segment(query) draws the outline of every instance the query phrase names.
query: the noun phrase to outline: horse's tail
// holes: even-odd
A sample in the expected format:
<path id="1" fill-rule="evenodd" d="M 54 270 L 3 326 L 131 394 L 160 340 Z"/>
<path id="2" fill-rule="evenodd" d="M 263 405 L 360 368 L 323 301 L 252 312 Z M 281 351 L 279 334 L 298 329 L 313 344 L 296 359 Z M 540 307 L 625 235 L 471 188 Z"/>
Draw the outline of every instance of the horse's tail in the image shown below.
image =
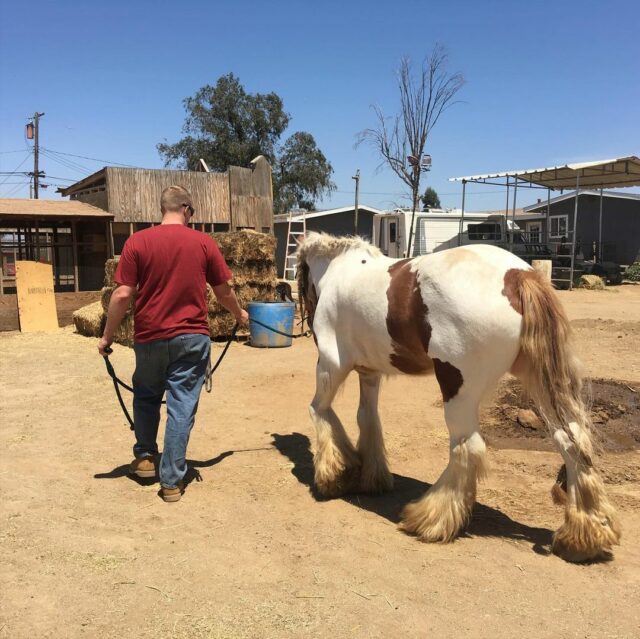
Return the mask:
<path id="1" fill-rule="evenodd" d="M 590 430 L 590 417 L 582 396 L 582 377 L 579 363 L 574 353 L 571 341 L 571 331 L 569 321 L 550 283 L 543 279 L 542 275 L 534 271 L 515 270 L 517 297 L 522 315 L 522 325 L 520 341 L 520 353 L 513 370 L 524 382 L 552 433 L 561 428 L 574 444 L 578 453 L 587 466 L 591 466 L 592 446 Z"/>

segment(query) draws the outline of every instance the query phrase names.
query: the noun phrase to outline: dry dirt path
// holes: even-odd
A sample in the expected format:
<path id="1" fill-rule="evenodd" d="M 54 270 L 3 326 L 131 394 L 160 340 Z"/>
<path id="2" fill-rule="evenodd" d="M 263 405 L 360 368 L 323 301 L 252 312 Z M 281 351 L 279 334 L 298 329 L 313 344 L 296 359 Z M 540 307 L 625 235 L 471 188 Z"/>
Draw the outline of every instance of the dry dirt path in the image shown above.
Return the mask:
<path id="1" fill-rule="evenodd" d="M 202 481 L 192 481 L 182 501 L 168 506 L 156 496 L 157 487 L 138 484 L 126 475 L 132 441 L 93 341 L 75 334 L 68 328 L 51 335 L 0 334 L 0 529 L 2 556 L 0 567 L 0 638 L 50 638 L 353 637 L 640 637 L 640 484 L 619 474 L 609 488 L 621 515 L 625 535 L 613 561 L 587 566 L 570 565 L 548 553 L 552 533 L 563 517 L 548 496 L 561 458 L 554 453 L 531 450 L 490 450 L 491 476 L 479 489 L 476 513 L 467 534 L 450 545 L 424 545 L 396 530 L 399 510 L 437 478 L 447 459 L 447 440 L 439 397 L 433 379 L 394 378 L 385 383 L 380 407 L 396 489 L 387 496 L 317 501 L 310 490 L 312 426 L 306 410 L 314 385 L 315 349 L 312 340 L 298 340 L 291 349 L 261 350 L 235 343 L 215 378 L 213 394 L 204 396 L 188 454 Z M 640 287 L 619 287 L 618 292 L 562 293 L 562 298 L 577 329 L 578 347 L 591 375 L 639 382 Z M 354 435 L 357 380 L 350 378 L 335 408 Z M 640 456 L 636 450 L 598 460 L 603 467 L 637 468 Z M 133 352 L 117 345 L 112 360 L 123 378 L 131 377 Z"/>

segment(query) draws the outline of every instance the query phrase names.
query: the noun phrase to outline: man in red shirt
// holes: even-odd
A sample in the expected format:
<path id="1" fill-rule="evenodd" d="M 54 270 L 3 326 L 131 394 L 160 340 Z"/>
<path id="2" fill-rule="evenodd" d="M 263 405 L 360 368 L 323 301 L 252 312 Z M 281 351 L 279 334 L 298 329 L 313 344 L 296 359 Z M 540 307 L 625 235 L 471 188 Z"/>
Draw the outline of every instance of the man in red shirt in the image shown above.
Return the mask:
<path id="1" fill-rule="evenodd" d="M 187 225 L 195 214 L 190 194 L 182 186 L 170 186 L 163 191 L 161 198 L 162 224 L 135 233 L 126 242 L 114 277 L 117 287 L 113 292 L 108 309 L 106 327 L 97 347 L 101 355 L 105 355 L 136 291 L 134 322 L 136 367 L 133 379 L 134 398 L 133 405 L 136 442 L 133 448 L 135 458 L 130 467 L 130 472 L 140 477 L 154 477 L 156 472 L 157 436 L 162 398 L 166 391 L 167 417 L 164 446 L 158 469 L 163 500 L 170 502 L 179 501 L 183 492 L 183 480 L 187 471 L 186 448 L 193 425 L 210 352 L 210 341 L 207 317 L 206 282 L 211 286 L 219 303 L 229 310 L 241 324 L 248 322 L 248 313 L 240 307 L 229 281 L 232 275 L 214 240 L 206 234 L 190 229 Z"/>

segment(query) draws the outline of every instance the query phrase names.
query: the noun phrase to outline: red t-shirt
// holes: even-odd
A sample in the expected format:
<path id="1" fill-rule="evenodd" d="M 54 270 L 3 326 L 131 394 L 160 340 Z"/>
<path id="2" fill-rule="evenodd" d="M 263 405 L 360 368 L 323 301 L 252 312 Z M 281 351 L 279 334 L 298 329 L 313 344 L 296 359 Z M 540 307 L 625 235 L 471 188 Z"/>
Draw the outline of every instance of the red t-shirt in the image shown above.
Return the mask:
<path id="1" fill-rule="evenodd" d="M 170 338 L 185 333 L 209 334 L 206 298 L 206 282 L 215 287 L 231 279 L 232 275 L 216 243 L 210 236 L 180 224 L 166 224 L 153 227 L 134 233 L 125 243 L 114 277 L 116 283 L 138 288 L 135 307 L 134 321 L 136 342 L 146 342 Z"/>

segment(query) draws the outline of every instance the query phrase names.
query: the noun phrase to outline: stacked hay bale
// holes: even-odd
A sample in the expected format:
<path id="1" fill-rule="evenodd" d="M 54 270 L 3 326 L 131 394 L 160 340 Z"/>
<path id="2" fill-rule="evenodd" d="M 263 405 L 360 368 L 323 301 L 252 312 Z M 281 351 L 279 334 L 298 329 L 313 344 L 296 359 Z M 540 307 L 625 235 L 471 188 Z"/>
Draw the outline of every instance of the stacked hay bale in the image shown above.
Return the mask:
<path id="1" fill-rule="evenodd" d="M 123 319 L 115 333 L 114 340 L 117 343 L 128 346 L 133 346 L 134 340 L 134 323 L 135 295 Z M 107 312 L 111 297 L 116 287 L 114 279 L 115 272 L 119 261 L 119 256 L 106 261 L 105 266 L 105 273 L 104 286 L 101 291 L 101 305 L 106 317 Z"/>
<path id="2" fill-rule="evenodd" d="M 251 301 L 275 301 L 276 295 L 277 275 L 275 261 L 275 249 L 276 241 L 274 236 L 247 230 L 235 232 L 216 233 L 212 234 L 233 274 L 232 285 L 240 304 L 244 309 Z M 73 318 L 76 331 L 87 336 L 99 337 L 102 333 L 111 296 L 116 287 L 114 277 L 119 258 L 106 260 L 104 286 L 101 291 L 101 301 L 84 307 L 75 312 Z M 206 298 L 207 302 L 209 331 L 212 338 L 229 336 L 235 325 L 235 318 L 223 307 L 217 301 L 211 287 L 207 285 Z M 134 339 L 134 300 L 131 304 L 122 322 L 116 332 L 114 342 L 132 347 Z"/>
<path id="3" fill-rule="evenodd" d="M 101 300 L 80 308 L 72 313 L 72 319 L 77 333 L 91 337 L 100 337 L 103 332 L 106 319 L 106 315 L 103 310 Z"/>
<path id="4" fill-rule="evenodd" d="M 244 309 L 251 301 L 274 301 L 276 297 L 277 271 L 275 261 L 276 238 L 272 235 L 246 230 L 234 232 L 214 233 L 212 234 L 233 274 L 232 285 L 240 304 Z M 207 286 L 207 297 L 209 329 L 212 338 L 229 336 L 235 324 L 235 318 L 216 301 L 213 291 Z"/>

